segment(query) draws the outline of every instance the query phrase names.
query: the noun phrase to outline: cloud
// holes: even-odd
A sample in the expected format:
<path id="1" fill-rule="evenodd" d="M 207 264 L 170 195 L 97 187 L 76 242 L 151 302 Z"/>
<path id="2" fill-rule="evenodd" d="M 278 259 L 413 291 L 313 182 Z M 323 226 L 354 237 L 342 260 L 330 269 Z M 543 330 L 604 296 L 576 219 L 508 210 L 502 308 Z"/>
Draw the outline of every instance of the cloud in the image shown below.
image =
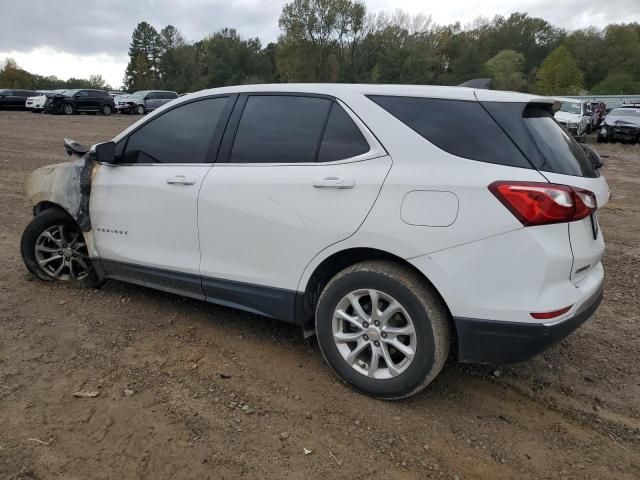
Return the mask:
<path id="1" fill-rule="evenodd" d="M 0 50 L 28 52 L 41 47 L 74 54 L 110 54 L 121 55 L 127 51 L 133 30 L 139 21 L 147 21 L 159 29 L 171 23 L 189 40 L 195 41 L 224 27 L 236 28 L 243 36 L 275 40 L 278 34 L 277 20 L 285 1 L 232 0 L 192 0 L 188 1 L 164 0 L 86 0 L 82 2 L 71 0 L 23 0 L 0 2 L 0 16 L 3 20 L 0 35 Z"/>

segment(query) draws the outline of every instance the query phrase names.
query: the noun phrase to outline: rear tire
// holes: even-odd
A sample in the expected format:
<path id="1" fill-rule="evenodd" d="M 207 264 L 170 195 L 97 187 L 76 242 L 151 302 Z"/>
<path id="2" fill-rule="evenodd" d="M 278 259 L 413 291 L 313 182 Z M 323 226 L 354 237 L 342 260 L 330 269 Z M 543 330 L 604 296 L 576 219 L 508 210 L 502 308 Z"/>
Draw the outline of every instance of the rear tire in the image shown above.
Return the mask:
<path id="1" fill-rule="evenodd" d="M 26 268 L 34 275 L 44 281 L 75 281 L 86 287 L 96 288 L 105 283 L 97 275 L 89 258 L 85 240 L 76 223 L 68 214 L 60 209 L 55 208 L 46 210 L 33 218 L 24 230 L 21 240 L 21 255 Z"/>
<path id="2" fill-rule="evenodd" d="M 113 112 L 113 110 L 111 106 L 107 104 L 103 105 L 101 112 L 103 115 L 108 116 L 112 114 Z"/>
<path id="3" fill-rule="evenodd" d="M 389 400 L 405 398 L 417 393 L 430 384 L 444 366 L 451 345 L 451 328 L 446 306 L 426 280 L 408 267 L 389 261 L 367 261 L 352 266 L 337 274 L 325 287 L 318 301 L 316 312 L 316 332 L 320 348 L 328 364 L 342 380 L 356 390 L 376 398 Z M 374 313 L 373 304 L 377 305 Z"/>

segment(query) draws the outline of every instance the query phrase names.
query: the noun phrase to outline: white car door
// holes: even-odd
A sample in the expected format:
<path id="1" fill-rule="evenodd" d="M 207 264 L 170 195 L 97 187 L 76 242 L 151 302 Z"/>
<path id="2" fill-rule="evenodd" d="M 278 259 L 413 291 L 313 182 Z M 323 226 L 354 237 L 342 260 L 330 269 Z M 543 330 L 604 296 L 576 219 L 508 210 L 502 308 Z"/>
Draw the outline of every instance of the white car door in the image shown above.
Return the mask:
<path id="1" fill-rule="evenodd" d="M 117 163 L 113 165 L 101 165 L 93 182 L 90 198 L 90 212 L 96 247 L 106 273 L 112 277 L 152 286 L 174 292 L 202 298 L 199 273 L 200 250 L 197 229 L 197 197 L 203 180 L 213 161 L 230 108 L 231 100 L 226 97 L 216 97 L 185 103 L 154 116 L 119 142 L 117 148 Z"/>
<path id="2" fill-rule="evenodd" d="M 382 147 L 355 115 L 338 102 L 326 97 L 279 94 L 257 94 L 239 97 L 216 163 L 203 182 L 198 204 L 203 287 L 208 300 L 243 308 L 287 320 L 292 320 L 295 292 L 305 266 L 323 249 L 352 235 L 363 222 L 375 201 L 392 162 Z"/>

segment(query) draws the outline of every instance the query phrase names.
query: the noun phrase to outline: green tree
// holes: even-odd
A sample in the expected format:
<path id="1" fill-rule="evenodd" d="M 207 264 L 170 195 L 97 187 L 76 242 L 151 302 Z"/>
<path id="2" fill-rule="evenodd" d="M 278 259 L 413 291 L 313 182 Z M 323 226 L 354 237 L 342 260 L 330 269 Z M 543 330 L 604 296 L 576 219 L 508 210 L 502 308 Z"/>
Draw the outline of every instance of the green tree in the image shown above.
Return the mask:
<path id="1" fill-rule="evenodd" d="M 522 54 L 512 50 L 503 50 L 486 62 L 486 67 L 492 78 L 492 88 L 501 90 L 522 91 L 526 90 L 526 82 L 524 78 L 522 70 L 524 59 Z"/>
<path id="2" fill-rule="evenodd" d="M 560 46 L 551 53 L 544 61 L 536 76 L 536 88 L 537 92 L 545 95 L 556 95 L 579 94 L 583 89 L 583 75 L 577 65 L 577 63 L 569 51 L 565 46 Z"/>
<path id="3" fill-rule="evenodd" d="M 100 74 L 94 74 L 89 77 L 88 81 L 90 85 L 90 88 L 105 90 L 111 90 L 112 88 Z"/>
<path id="4" fill-rule="evenodd" d="M 0 70 L 0 86 L 3 88 L 7 88 L 30 89 L 35 88 L 35 79 L 33 75 L 18 66 L 15 60 L 11 58 L 7 58 L 2 63 L 2 67 Z"/>
<path id="5" fill-rule="evenodd" d="M 637 94 L 640 90 L 640 80 L 625 72 L 619 71 L 610 73 L 605 79 L 594 86 L 592 90 L 592 93 L 600 95 L 605 95 L 610 94 L 614 95 Z"/>
<path id="6" fill-rule="evenodd" d="M 160 83 L 159 60 L 161 48 L 159 35 L 155 28 L 145 21 L 139 23 L 132 33 L 132 40 L 129 49 L 129 62 L 125 72 L 124 84 L 127 89 L 132 91 L 150 89 L 157 87 Z"/>
<path id="7" fill-rule="evenodd" d="M 594 27 L 577 30 L 568 34 L 564 42 L 564 44 L 576 60 L 578 67 L 584 72 L 584 81 L 586 89 L 591 89 L 595 84 L 603 80 L 607 74 L 608 68 L 606 62 L 606 46 L 603 32 Z"/>

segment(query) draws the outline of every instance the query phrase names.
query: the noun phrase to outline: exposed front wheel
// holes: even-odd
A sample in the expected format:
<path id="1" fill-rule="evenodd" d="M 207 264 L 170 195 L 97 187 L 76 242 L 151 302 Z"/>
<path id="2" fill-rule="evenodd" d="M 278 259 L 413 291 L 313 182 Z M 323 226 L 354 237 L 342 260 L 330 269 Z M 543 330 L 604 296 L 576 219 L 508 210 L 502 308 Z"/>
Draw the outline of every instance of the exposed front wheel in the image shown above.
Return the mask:
<path id="1" fill-rule="evenodd" d="M 144 115 L 146 110 L 145 111 L 145 107 L 143 105 L 139 105 L 137 106 L 136 107 L 136 113 L 140 115 Z"/>
<path id="2" fill-rule="evenodd" d="M 30 272 L 43 280 L 50 281 L 79 281 L 85 285 L 95 287 L 101 284 L 92 266 L 88 253 L 87 246 L 81 231 L 71 217 L 61 210 L 49 209 L 34 217 L 24 231 L 21 241 L 21 252 L 24 264 Z"/>
<path id="3" fill-rule="evenodd" d="M 63 112 L 67 115 L 73 115 L 75 112 L 73 105 L 69 104 L 65 104 L 63 108 Z"/>
<path id="4" fill-rule="evenodd" d="M 103 115 L 108 116 L 112 114 L 113 110 L 111 106 L 107 104 L 108 105 L 103 105 L 101 112 Z"/>
<path id="5" fill-rule="evenodd" d="M 321 294 L 316 311 L 316 333 L 321 350 L 326 360 L 340 378 L 357 390 L 380 399 L 399 399 L 415 394 L 427 386 L 437 375 L 444 365 L 450 348 L 451 332 L 446 308 L 438 295 L 422 277 L 407 267 L 389 261 L 371 261 L 357 264 L 342 271 L 329 282 Z"/>

